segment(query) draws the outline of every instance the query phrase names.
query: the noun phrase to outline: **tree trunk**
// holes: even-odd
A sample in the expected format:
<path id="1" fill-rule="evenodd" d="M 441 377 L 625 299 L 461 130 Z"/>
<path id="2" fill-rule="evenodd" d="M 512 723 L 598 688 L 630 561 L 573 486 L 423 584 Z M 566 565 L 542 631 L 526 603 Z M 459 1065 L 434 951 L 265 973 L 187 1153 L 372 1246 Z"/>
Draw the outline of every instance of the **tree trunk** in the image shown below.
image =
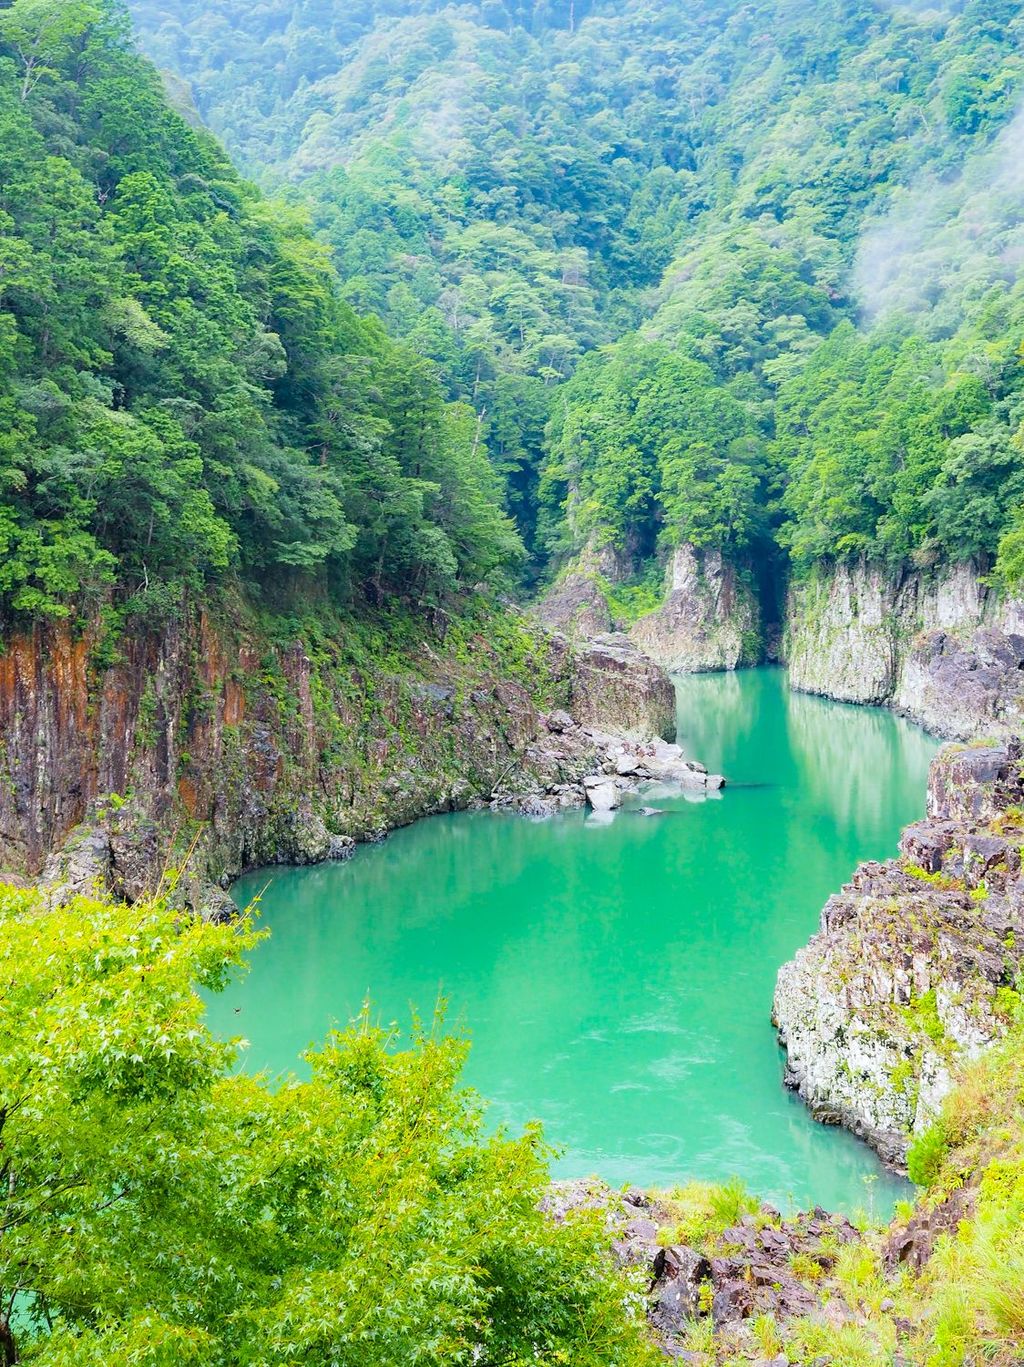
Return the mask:
<path id="1" fill-rule="evenodd" d="M 20 1360 L 15 1339 L 8 1319 L 0 1314 L 0 1355 L 3 1367 L 16 1367 Z"/>

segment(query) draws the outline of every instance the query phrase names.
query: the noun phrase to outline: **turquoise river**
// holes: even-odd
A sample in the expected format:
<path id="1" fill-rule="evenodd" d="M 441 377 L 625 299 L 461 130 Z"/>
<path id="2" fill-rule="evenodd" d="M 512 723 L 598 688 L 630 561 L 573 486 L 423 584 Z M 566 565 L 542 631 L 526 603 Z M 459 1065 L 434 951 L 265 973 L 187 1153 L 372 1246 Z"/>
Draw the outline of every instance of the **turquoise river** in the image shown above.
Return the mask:
<path id="1" fill-rule="evenodd" d="M 429 1017 L 440 994 L 448 1000 L 448 1023 L 473 1039 L 467 1080 L 491 1100 L 491 1121 L 517 1127 L 538 1118 L 560 1152 L 557 1175 L 599 1174 L 612 1182 L 667 1186 L 691 1178 L 721 1180 L 737 1174 L 755 1191 L 780 1203 L 885 1211 L 902 1189 L 858 1140 L 817 1124 L 781 1085 L 782 1060 L 769 1019 L 776 970 L 816 929 L 820 908 L 862 859 L 892 855 L 900 828 L 923 813 L 927 767 L 936 745 L 921 731 L 882 711 L 842 706 L 789 692 L 781 669 L 679 679 L 680 740 L 688 752 L 730 780 L 725 792 L 707 799 L 657 798 L 666 815 L 651 818 L 625 808 L 608 820 L 573 812 L 545 822 L 484 812 L 427 819 L 338 866 L 264 871 L 239 881 L 234 892 L 241 904 L 265 887 L 261 909 L 272 938 L 256 952 L 249 976 L 210 1004 L 213 1029 L 250 1040 L 244 1066 L 278 1074 L 296 1067 L 299 1053 L 371 999 L 375 1016 L 407 1026 L 414 1010 Z"/>

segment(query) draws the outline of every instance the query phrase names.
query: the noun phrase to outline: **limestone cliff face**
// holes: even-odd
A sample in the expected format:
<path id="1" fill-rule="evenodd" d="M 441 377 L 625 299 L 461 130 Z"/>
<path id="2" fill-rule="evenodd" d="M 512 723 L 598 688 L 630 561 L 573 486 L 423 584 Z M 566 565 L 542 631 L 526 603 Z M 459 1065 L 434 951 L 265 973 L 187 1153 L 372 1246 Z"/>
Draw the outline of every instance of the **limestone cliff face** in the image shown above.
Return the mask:
<path id="1" fill-rule="evenodd" d="M 669 671 L 681 673 L 732 670 L 743 665 L 756 663 L 760 657 L 761 622 L 757 597 L 734 566 L 724 560 L 719 552 L 699 552 L 691 545 L 685 543 L 676 549 L 667 567 L 665 599 L 662 606 L 636 623 L 630 634 L 639 648 Z"/>
<path id="2" fill-rule="evenodd" d="M 552 746 L 541 707 L 571 704 L 596 728 L 652 736 L 666 730 L 671 687 L 666 676 L 640 657 L 615 660 L 616 688 L 605 687 L 593 658 L 579 665 L 564 639 L 523 632 L 530 658 L 518 661 L 515 678 L 483 633 L 457 652 L 435 636 L 402 673 L 381 670 L 379 660 L 362 661 L 340 640 L 314 650 L 299 640 L 272 641 L 241 613 L 214 620 L 202 610 L 185 609 L 178 620 L 158 633 L 129 635 L 119 644 L 117 663 L 103 663 L 96 633 L 76 636 L 59 624 L 12 635 L 0 655 L 0 870 L 35 876 L 72 835 L 71 847 L 49 872 L 56 881 L 93 870 L 130 898 L 149 888 L 171 853 L 198 841 L 189 866 L 197 888 L 226 883 L 246 868 L 274 862 L 315 862 L 348 854 L 352 843 L 427 815 L 490 799 L 512 770 L 518 770 L 518 791 L 543 791 L 592 771 L 593 750 Z"/>
<path id="3" fill-rule="evenodd" d="M 891 705 L 939 734 L 956 739 L 1010 734 L 1024 724 L 1024 602 L 1001 597 L 985 585 L 975 566 L 961 565 L 928 575 L 918 572 L 893 573 L 863 563 L 838 567 L 790 590 L 784 647 L 793 687 L 847 701 Z"/>
<path id="4" fill-rule="evenodd" d="M 863 865 L 848 885 L 824 906 L 819 933 L 779 972 L 773 1015 L 788 1056 L 787 1081 L 822 1120 L 844 1125 L 869 1141 L 889 1163 L 899 1166 L 904 1162 L 909 1137 L 928 1126 L 959 1065 L 1004 1033 L 1019 1001 L 1015 986 L 1024 960 L 1024 878 L 1021 871 L 1024 805 L 1020 742 L 1001 747 L 948 748 L 935 761 L 929 778 L 928 819 L 907 828 L 901 839 L 901 859 Z"/>

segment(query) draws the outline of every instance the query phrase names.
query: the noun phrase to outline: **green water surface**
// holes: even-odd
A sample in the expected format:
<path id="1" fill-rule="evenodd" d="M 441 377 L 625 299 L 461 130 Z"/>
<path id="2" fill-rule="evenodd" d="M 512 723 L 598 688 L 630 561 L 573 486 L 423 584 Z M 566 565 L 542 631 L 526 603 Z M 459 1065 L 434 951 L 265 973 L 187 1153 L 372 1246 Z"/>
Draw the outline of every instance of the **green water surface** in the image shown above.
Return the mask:
<path id="1" fill-rule="evenodd" d="M 484 812 L 428 819 L 360 852 L 346 865 L 258 872 L 235 885 L 240 904 L 266 886 L 261 908 L 273 936 L 255 955 L 250 977 L 211 1004 L 213 1028 L 251 1040 L 245 1066 L 277 1073 L 295 1067 L 300 1050 L 355 1014 L 368 995 L 381 1019 L 407 1025 L 413 1010 L 429 1016 L 440 993 L 449 1000 L 449 1022 L 469 1030 L 473 1043 L 467 1079 L 492 1101 L 491 1119 L 517 1127 L 537 1118 L 564 1154 L 555 1167 L 559 1175 L 599 1174 L 615 1184 L 669 1185 L 691 1177 L 720 1180 L 735 1175 L 778 1203 L 883 1211 L 903 1187 L 884 1173 L 868 1149 L 845 1133 L 819 1126 L 781 1086 L 782 1060 L 768 1019 L 777 967 L 816 930 L 820 907 L 861 859 L 892 854 L 901 825 L 923 813 L 927 767 L 936 745 L 919 730 L 882 711 L 842 706 L 788 692 L 780 669 L 679 679 L 680 743 L 731 782 L 725 792 L 710 798 L 646 797 L 667 814 L 650 818 L 626 809 L 605 819 L 574 812 L 545 822 Z"/>

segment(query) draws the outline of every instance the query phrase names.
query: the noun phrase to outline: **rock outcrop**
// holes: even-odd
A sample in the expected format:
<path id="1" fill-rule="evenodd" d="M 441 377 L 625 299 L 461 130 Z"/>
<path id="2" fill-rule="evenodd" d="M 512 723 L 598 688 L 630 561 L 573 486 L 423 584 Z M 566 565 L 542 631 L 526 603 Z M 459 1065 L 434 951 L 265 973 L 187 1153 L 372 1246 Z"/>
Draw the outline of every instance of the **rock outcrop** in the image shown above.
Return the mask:
<path id="1" fill-rule="evenodd" d="M 593 536 L 577 557 L 569 564 L 537 605 L 537 615 L 549 630 L 566 635 L 571 639 L 588 639 L 612 631 L 613 623 L 606 595 L 606 586 L 619 582 L 629 573 L 626 559 L 609 544 L 602 544 Z"/>
<path id="2" fill-rule="evenodd" d="M 572 667 L 571 711 L 582 724 L 627 738 L 643 741 L 655 735 L 671 741 L 676 735 L 676 704 L 674 688 L 665 670 L 639 651 L 627 636 L 606 634 L 578 643 L 575 649 Z"/>
<path id="3" fill-rule="evenodd" d="M 1024 724 L 1024 603 L 1002 597 L 986 585 L 976 566 L 962 565 L 927 575 L 917 572 L 892 573 L 863 563 L 839 566 L 791 588 L 784 645 L 792 687 L 842 700 L 891 706 L 938 734 L 954 739 L 1010 735 Z"/>
<path id="4" fill-rule="evenodd" d="M 598 813 L 619 810 L 628 796 L 641 793 L 653 785 L 697 793 L 715 793 L 726 784 L 722 776 L 710 774 L 700 762 L 686 757 L 680 747 L 655 736 L 641 741 L 587 727 L 562 710 L 541 718 L 540 735 L 527 747 L 520 764 L 512 765 L 489 799 L 492 806 L 509 808 L 534 816 L 548 816 L 561 809 L 586 805 Z"/>
<path id="5" fill-rule="evenodd" d="M 630 636 L 644 652 L 671 672 L 681 673 L 729 670 L 755 663 L 761 658 L 761 621 L 757 596 L 740 572 L 716 551 L 700 551 L 685 543 L 676 549 L 666 570 L 665 600 L 660 608 L 637 621 Z"/>
<path id="6" fill-rule="evenodd" d="M 589 801 L 585 779 L 596 777 L 616 793 L 643 780 L 619 774 L 623 746 L 637 747 L 673 781 L 707 788 L 708 775 L 662 739 L 675 731 L 674 693 L 669 677 L 624 638 L 610 637 L 572 649 L 564 638 L 523 630 L 510 663 L 482 636 L 456 654 L 441 639 L 427 640 L 405 672 L 386 672 L 347 653 L 343 637 L 313 650 L 299 640 L 271 641 L 240 613 L 217 620 L 187 608 L 167 629 L 125 637 L 116 660 L 105 662 L 99 632 L 75 637 L 60 624 L 12 635 L 0 660 L 0 867 L 5 875 L 42 875 L 57 897 L 101 883 L 131 900 L 150 890 L 167 866 L 190 854 L 184 892 L 191 903 L 219 916 L 230 906 L 222 891 L 244 869 L 272 863 L 316 863 L 349 857 L 355 841 L 373 839 L 422 816 L 490 802 L 541 815 Z"/>
<path id="7" fill-rule="evenodd" d="M 862 865 L 847 886 L 824 906 L 819 933 L 779 972 L 773 1015 L 787 1053 L 787 1080 L 820 1119 L 847 1127 L 867 1140 L 894 1167 L 904 1164 L 909 1138 L 928 1126 L 960 1065 L 1004 1033 L 1020 1000 L 1015 986 L 1024 961 L 1024 880 L 1021 873 L 1021 847 L 1024 836 L 1024 784 L 1019 740 L 997 747 L 948 747 L 934 762 L 929 780 L 928 817 L 903 831 L 900 859 Z"/>
<path id="8" fill-rule="evenodd" d="M 692 1243 L 679 1243 L 680 1230 L 672 1196 L 631 1190 L 619 1195 L 596 1179 L 553 1184 L 541 1204 L 554 1221 L 565 1221 L 574 1210 L 596 1212 L 603 1218 L 612 1254 L 620 1266 L 632 1271 L 645 1298 L 653 1338 L 668 1357 L 688 1361 L 707 1361 L 687 1349 L 703 1325 L 713 1331 L 718 1361 L 765 1361 L 762 1339 L 754 1331 L 756 1322 L 770 1316 L 772 1335 L 784 1335 L 791 1322 L 806 1320 L 831 1328 L 858 1321 L 858 1305 L 845 1299 L 843 1286 L 832 1276 L 843 1249 L 860 1241 L 858 1230 L 846 1219 L 817 1208 L 786 1219 L 773 1206 L 753 1204 L 732 1223 L 704 1233 Z M 778 1363 L 787 1362 L 780 1338 Z"/>

